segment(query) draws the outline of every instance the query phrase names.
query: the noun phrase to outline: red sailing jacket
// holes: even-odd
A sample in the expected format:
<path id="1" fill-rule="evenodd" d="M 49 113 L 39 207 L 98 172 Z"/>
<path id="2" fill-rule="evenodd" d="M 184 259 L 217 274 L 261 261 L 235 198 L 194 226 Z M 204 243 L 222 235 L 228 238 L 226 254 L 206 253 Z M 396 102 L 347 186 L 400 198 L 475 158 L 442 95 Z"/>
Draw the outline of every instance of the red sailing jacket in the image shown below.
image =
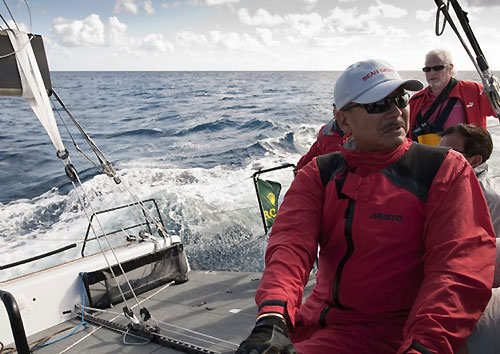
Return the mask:
<path id="1" fill-rule="evenodd" d="M 370 323 L 374 326 L 397 322 L 401 324 L 392 334 L 398 353 L 419 353 L 409 348 L 415 343 L 425 346 L 433 353 L 450 354 L 461 346 L 482 313 L 491 295 L 495 254 L 494 232 L 480 185 L 472 169 L 461 154 L 446 149 L 413 144 L 409 140 L 390 152 L 363 153 L 341 147 L 341 153 L 328 154 L 313 160 L 297 175 L 285 197 L 272 229 L 266 254 L 266 267 L 256 297 L 259 313 L 278 312 L 286 315 L 297 332 L 301 327 L 348 323 Z M 316 285 L 302 307 L 303 290 L 316 258 L 318 243 L 320 251 Z M 332 172 L 331 177 L 322 178 L 318 165 L 327 166 Z M 435 169 L 435 175 L 426 175 L 424 168 Z M 326 342 L 324 352 L 315 354 L 329 354 Z M 418 160 L 422 168 L 414 168 Z M 368 354 L 374 348 L 365 348 Z"/>
<path id="2" fill-rule="evenodd" d="M 311 147 L 308 152 L 299 161 L 296 166 L 296 171 L 300 170 L 306 165 L 315 157 L 325 154 L 333 152 L 339 151 L 342 140 L 343 142 L 344 134 L 333 118 L 326 124 L 321 127 L 316 140 Z"/>
<path id="3" fill-rule="evenodd" d="M 497 113 L 493 110 L 486 94 L 483 93 L 483 85 L 475 82 L 463 81 L 459 81 L 457 85 L 452 89 L 448 97 L 456 97 L 461 101 L 465 111 L 467 123 L 471 123 L 484 129 L 486 129 L 486 116 L 492 116 L 497 117 Z M 411 139 L 411 133 L 415 127 L 417 114 L 422 108 L 429 107 L 432 103 L 432 98 L 429 93 L 429 87 L 426 88 L 412 96 L 410 100 L 410 124 L 409 135 Z"/>

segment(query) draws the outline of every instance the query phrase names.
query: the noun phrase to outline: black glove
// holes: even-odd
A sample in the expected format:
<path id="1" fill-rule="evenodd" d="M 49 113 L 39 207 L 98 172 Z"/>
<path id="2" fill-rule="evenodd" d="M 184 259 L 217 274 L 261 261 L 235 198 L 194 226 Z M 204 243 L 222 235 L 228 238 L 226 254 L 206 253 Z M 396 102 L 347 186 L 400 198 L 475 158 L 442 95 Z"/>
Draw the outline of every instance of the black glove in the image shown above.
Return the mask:
<path id="1" fill-rule="evenodd" d="M 293 345 L 288 336 L 288 330 L 284 320 L 277 316 L 266 316 L 266 317 L 259 319 L 251 333 L 247 339 L 241 343 L 235 354 L 297 354 Z"/>

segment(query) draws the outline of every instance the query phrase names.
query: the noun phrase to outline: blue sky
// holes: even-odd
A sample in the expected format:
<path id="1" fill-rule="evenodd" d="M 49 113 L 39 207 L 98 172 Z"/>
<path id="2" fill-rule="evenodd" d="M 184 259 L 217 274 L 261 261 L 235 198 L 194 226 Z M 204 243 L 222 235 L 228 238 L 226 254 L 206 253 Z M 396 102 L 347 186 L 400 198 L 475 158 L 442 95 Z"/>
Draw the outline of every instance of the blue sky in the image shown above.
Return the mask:
<path id="1" fill-rule="evenodd" d="M 407 1 L 393 0 L 140 0 L 28 0 L 32 15 L 32 32 L 43 35 L 51 70 L 342 70 L 354 61 L 370 58 L 386 59 L 400 70 L 417 70 L 422 67 L 425 53 L 431 49 L 444 48 L 451 50 L 458 70 L 474 70 L 465 51 L 449 26 L 440 38 L 434 34 L 436 6 L 434 0 Z M 500 30 L 497 23 L 500 18 L 500 2 L 496 0 L 460 0 L 461 7 L 468 12 L 471 26 L 492 69 L 500 70 Z M 6 0 L 17 22 L 26 29 L 30 26 L 24 0 Z M 0 13 L 7 19 L 9 15 L 4 7 L 0 7 Z"/>

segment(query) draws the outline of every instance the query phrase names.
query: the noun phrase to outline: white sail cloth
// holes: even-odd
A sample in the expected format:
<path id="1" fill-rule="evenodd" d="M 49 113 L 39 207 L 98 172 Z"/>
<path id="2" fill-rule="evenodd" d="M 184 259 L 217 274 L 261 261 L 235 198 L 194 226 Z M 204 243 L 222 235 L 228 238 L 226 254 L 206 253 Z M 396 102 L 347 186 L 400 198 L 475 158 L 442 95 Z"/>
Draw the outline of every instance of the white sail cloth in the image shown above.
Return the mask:
<path id="1" fill-rule="evenodd" d="M 47 92 L 29 39 L 27 34 L 16 30 L 8 30 L 7 32 L 16 55 L 17 64 L 22 86 L 22 95 L 28 102 L 34 112 L 45 129 L 57 151 L 62 154 L 66 151 L 60 135 L 49 100 Z"/>

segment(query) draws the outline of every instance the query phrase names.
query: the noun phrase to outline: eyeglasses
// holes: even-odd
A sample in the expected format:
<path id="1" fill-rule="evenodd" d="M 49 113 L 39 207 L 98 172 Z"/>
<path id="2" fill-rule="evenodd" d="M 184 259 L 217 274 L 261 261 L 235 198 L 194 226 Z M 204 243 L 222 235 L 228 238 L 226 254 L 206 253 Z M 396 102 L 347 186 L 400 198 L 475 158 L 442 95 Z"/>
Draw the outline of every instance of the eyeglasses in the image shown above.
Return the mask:
<path id="1" fill-rule="evenodd" d="M 446 65 L 436 65 L 431 67 L 427 66 L 422 68 L 423 72 L 430 72 L 432 70 L 436 71 L 440 71 L 444 69 L 444 68 L 448 66 L 448 64 L 444 64 Z"/>
<path id="2" fill-rule="evenodd" d="M 347 110 L 351 108 L 358 107 L 363 107 L 368 114 L 374 114 L 383 113 L 387 111 L 391 108 L 392 102 L 400 109 L 405 108 L 408 104 L 410 97 L 408 93 L 404 93 L 400 95 L 395 97 L 386 97 L 378 101 L 371 103 L 364 104 L 356 103 L 352 103 L 341 110 Z"/>

